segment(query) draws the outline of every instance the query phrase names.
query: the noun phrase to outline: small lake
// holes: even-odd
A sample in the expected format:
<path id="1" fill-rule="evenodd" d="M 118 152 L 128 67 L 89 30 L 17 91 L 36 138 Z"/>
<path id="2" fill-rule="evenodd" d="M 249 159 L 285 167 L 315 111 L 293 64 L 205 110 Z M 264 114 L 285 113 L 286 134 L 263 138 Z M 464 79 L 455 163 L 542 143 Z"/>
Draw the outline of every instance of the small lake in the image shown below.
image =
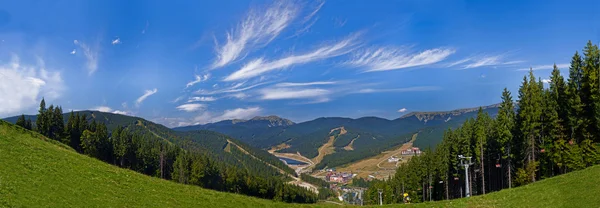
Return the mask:
<path id="1" fill-rule="evenodd" d="M 279 157 L 277 157 L 281 160 L 285 162 L 290 165 L 305 165 L 308 164 L 297 160 L 291 159 L 289 158 Z"/>

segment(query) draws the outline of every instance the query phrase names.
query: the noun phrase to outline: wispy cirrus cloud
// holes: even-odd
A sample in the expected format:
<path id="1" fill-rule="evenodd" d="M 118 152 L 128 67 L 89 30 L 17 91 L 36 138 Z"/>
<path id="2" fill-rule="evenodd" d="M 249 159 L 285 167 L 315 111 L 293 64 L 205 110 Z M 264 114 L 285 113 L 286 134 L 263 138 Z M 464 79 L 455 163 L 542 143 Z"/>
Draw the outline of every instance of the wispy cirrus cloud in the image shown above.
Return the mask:
<path id="1" fill-rule="evenodd" d="M 181 111 L 192 112 L 204 109 L 206 108 L 206 106 L 205 104 L 193 103 L 187 103 L 189 104 L 185 104 L 177 106 L 176 109 L 180 110 Z"/>
<path id="2" fill-rule="evenodd" d="M 136 100 L 136 106 L 138 106 L 139 107 L 142 102 L 150 96 L 156 93 L 157 93 L 157 88 L 152 89 L 154 90 L 146 90 L 145 93 Z"/>
<path id="3" fill-rule="evenodd" d="M 406 108 L 402 108 L 400 109 L 396 112 L 403 113 L 407 111 L 407 109 Z"/>
<path id="4" fill-rule="evenodd" d="M 425 50 L 417 53 L 410 52 L 409 50 L 403 48 L 391 47 L 383 47 L 379 48 L 366 49 L 355 54 L 354 57 L 345 64 L 355 67 L 365 67 L 367 72 L 394 70 L 420 66 L 429 65 L 442 61 L 455 52 L 455 50 L 450 48 L 438 48 Z"/>
<path id="5" fill-rule="evenodd" d="M 372 93 L 391 92 L 401 92 L 430 91 L 440 90 L 440 88 L 435 86 L 416 86 L 416 87 L 396 88 L 380 89 L 368 88 L 362 89 L 353 93 Z"/>
<path id="6" fill-rule="evenodd" d="M 289 67 L 294 65 L 303 64 L 342 55 L 351 52 L 356 44 L 356 39 L 358 35 L 354 34 L 334 44 L 323 46 L 310 52 L 299 55 L 292 55 L 273 61 L 268 61 L 263 58 L 256 59 L 249 62 L 240 69 L 227 76 L 223 81 L 231 81 L 242 80 L 256 77 L 268 72 Z"/>
<path id="7" fill-rule="evenodd" d="M 215 50 L 217 57 L 211 68 L 217 68 L 222 67 L 238 59 L 245 52 L 250 50 L 254 47 L 260 47 L 267 44 L 275 38 L 296 18 L 298 11 L 298 6 L 289 1 L 278 1 L 267 8 L 259 9 L 254 8 L 250 11 L 242 22 L 234 29 L 230 32 L 226 32 L 226 40 L 224 44 L 220 45 L 216 42 Z"/>
<path id="8" fill-rule="evenodd" d="M 189 103 L 190 102 L 209 102 L 216 101 L 217 99 L 217 98 L 210 96 L 206 97 L 190 97 L 187 102 Z"/>
<path id="9" fill-rule="evenodd" d="M 333 81 L 318 81 L 314 82 L 298 83 L 293 83 L 289 82 L 279 83 L 274 86 L 281 87 L 294 87 L 305 86 L 322 85 L 330 85 L 337 84 L 337 82 Z"/>
<path id="10" fill-rule="evenodd" d="M 542 79 L 542 82 L 545 83 L 550 83 L 551 81 L 551 79 Z"/>
<path id="11" fill-rule="evenodd" d="M 121 42 L 120 38 L 117 37 L 116 39 L 112 40 L 111 44 L 114 45 L 121 44 Z"/>
<path id="12" fill-rule="evenodd" d="M 242 82 L 234 85 L 230 87 L 225 88 L 216 90 L 209 90 L 201 89 L 194 92 L 195 94 L 204 95 L 211 95 L 229 93 L 237 93 L 248 90 L 252 89 L 259 86 L 271 83 L 272 82 L 263 82 L 252 85 L 246 87 L 242 87 L 244 86 L 246 82 Z"/>
<path id="13" fill-rule="evenodd" d="M 491 67 L 506 65 L 512 65 L 524 62 L 522 61 L 506 61 L 506 54 L 502 54 L 498 55 L 482 55 L 474 56 L 459 60 L 451 63 L 446 66 L 451 67 L 458 66 L 462 69 L 466 69 L 484 67 L 488 67 L 493 66 Z"/>
<path id="14" fill-rule="evenodd" d="M 266 88 L 260 90 L 261 98 L 263 100 L 270 100 L 293 99 L 301 99 L 314 98 L 312 99 L 319 98 L 324 98 L 332 92 L 326 89 L 314 88 L 307 89 L 287 88 Z"/>
<path id="15" fill-rule="evenodd" d="M 296 31 L 294 35 L 290 37 L 295 37 L 300 35 L 308 31 L 318 20 L 320 18 L 316 17 L 316 15 L 321 8 L 322 8 L 325 3 L 325 1 L 322 1 L 313 9 L 311 13 L 310 13 L 302 19 L 301 24 L 302 27 Z"/>
<path id="16" fill-rule="evenodd" d="M 535 65 L 537 66 L 532 66 L 529 68 L 523 68 L 516 70 L 519 71 L 529 71 L 530 69 L 535 71 L 536 70 L 548 70 L 553 69 L 554 65 Z M 557 68 L 562 69 L 568 69 L 570 66 L 570 64 L 566 63 L 562 64 L 556 64 Z"/>
<path id="17" fill-rule="evenodd" d="M 210 78 L 210 74 L 206 74 L 202 76 L 198 75 L 195 75 L 195 80 L 191 81 L 186 84 L 186 89 L 198 83 L 208 80 Z"/>
<path id="18" fill-rule="evenodd" d="M 98 66 L 98 53 L 99 47 L 96 43 L 96 47 L 92 48 L 86 44 L 80 41 L 76 40 L 73 40 L 74 44 L 78 46 L 82 49 L 83 53 L 86 58 L 87 62 L 86 61 L 86 66 L 88 70 L 88 74 L 91 75 L 97 70 Z M 76 53 L 71 53 L 74 54 Z"/>

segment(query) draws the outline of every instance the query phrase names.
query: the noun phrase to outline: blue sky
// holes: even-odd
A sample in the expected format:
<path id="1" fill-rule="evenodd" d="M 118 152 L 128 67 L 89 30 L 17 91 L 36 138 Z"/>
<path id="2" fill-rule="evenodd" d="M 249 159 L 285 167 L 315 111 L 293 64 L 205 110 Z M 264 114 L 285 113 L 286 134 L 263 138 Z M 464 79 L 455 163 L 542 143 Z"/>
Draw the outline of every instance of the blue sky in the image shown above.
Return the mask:
<path id="1" fill-rule="evenodd" d="M 47 103 L 62 105 L 64 111 L 91 109 L 139 116 L 171 127 L 262 115 L 277 115 L 297 121 L 333 116 L 351 117 L 376 116 L 393 119 L 411 111 L 439 111 L 499 103 L 502 89 L 506 86 L 515 95 L 526 69 L 533 67 L 537 76 L 547 79 L 554 62 L 566 73 L 570 57 L 590 40 L 596 43 L 600 40 L 599 1 L 363 1 L 233 1 L 28 1 L 3 1 L 0 14 L 0 117 L 35 113 L 40 99 L 45 96 Z"/>

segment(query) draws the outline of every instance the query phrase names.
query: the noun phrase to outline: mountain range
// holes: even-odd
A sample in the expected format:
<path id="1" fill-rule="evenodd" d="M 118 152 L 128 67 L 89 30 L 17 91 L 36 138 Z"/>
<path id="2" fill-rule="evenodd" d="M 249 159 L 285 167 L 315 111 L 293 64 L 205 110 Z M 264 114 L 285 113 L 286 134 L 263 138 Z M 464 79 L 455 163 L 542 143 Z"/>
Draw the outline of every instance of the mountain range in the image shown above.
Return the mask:
<path id="1" fill-rule="evenodd" d="M 458 127 L 466 120 L 475 116 L 479 107 L 448 111 L 432 112 L 412 112 L 393 120 L 375 117 L 364 117 L 355 119 L 339 117 L 323 117 L 300 123 L 295 123 L 290 120 L 273 115 L 264 117 L 258 116 L 248 120 L 234 119 L 199 125 L 180 127 L 170 129 L 162 125 L 154 123 L 138 117 L 95 111 L 79 111 L 80 114 L 86 114 L 90 122 L 93 120 L 105 123 L 110 131 L 119 126 L 132 126 L 143 127 L 139 131 L 146 131 L 151 135 L 168 140 L 173 143 L 201 148 L 217 159 L 227 161 L 232 165 L 241 165 L 236 162 L 242 160 L 252 164 L 247 166 L 270 170 L 269 172 L 283 172 L 293 173 L 293 171 L 275 157 L 263 150 L 273 149 L 273 152 L 297 154 L 307 158 L 318 158 L 316 168 L 340 166 L 376 155 L 382 152 L 398 146 L 410 140 L 413 135 L 419 133 L 413 145 L 421 148 L 434 147 L 442 138 L 443 133 L 446 129 Z M 230 142 L 234 142 L 238 146 L 257 157 L 253 158 L 246 155 L 235 155 L 238 151 L 224 151 Z M 499 104 L 480 107 L 492 116 L 496 115 Z M 320 155 L 319 149 L 328 143 L 331 151 Z M 18 116 L 3 119 L 9 122 L 15 123 Z M 37 118 L 33 115 L 27 115 L 34 123 Z M 63 118 L 69 118 L 67 112 Z M 270 165 L 265 165 L 265 160 Z"/>
<path id="2" fill-rule="evenodd" d="M 479 107 L 448 111 L 432 112 L 413 112 L 393 120 L 375 117 L 364 117 L 355 119 L 339 117 L 323 117 L 300 123 L 294 123 L 287 119 L 274 116 L 258 117 L 248 120 L 227 120 L 214 123 L 173 128 L 177 131 L 184 131 L 207 130 L 219 132 L 230 136 L 257 148 L 270 149 L 277 147 L 275 152 L 298 154 L 308 158 L 315 158 L 319 156 L 319 148 L 328 142 L 332 142 L 333 153 L 323 155 L 316 167 L 320 168 L 328 166 L 333 167 L 346 164 L 378 154 L 409 141 L 413 134 L 419 133 L 414 145 L 418 147 L 425 148 L 429 147 L 434 148 L 437 143 L 441 141 L 444 130 L 458 127 L 466 120 L 475 116 Z M 480 107 L 486 112 L 493 116 L 497 114 L 499 104 Z M 342 134 L 333 130 L 341 127 L 345 130 Z"/>

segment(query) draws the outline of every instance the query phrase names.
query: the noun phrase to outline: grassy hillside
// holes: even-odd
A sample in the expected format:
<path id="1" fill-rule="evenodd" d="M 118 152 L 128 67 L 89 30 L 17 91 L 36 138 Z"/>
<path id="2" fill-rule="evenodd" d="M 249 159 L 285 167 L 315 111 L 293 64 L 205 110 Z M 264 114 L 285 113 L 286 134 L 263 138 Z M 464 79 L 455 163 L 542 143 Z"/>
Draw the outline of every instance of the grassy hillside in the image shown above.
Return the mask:
<path id="1" fill-rule="evenodd" d="M 142 118 L 125 115 L 94 111 L 77 111 L 76 113 L 86 116 L 88 122 L 104 123 L 111 132 L 119 126 L 123 127 L 130 132 L 135 132 L 147 139 L 152 139 L 165 140 L 171 143 L 186 149 L 195 149 L 207 153 L 210 158 L 228 165 L 244 168 L 255 175 L 263 177 L 279 175 L 279 171 L 263 163 L 267 162 L 274 166 L 287 172 L 293 175 L 294 171 L 275 157 L 262 150 L 253 148 L 239 141 L 218 133 L 205 131 L 201 132 L 178 132 L 159 124 L 148 121 Z M 234 141 L 237 144 L 243 146 L 246 151 L 260 159 L 260 161 L 246 155 L 238 152 L 225 152 L 223 148 L 228 144 L 227 139 Z M 16 122 L 18 116 L 2 119 L 12 123 Z M 257 117 L 256 122 L 263 122 L 264 126 L 267 126 L 263 117 Z M 30 118 L 35 123 L 37 116 L 27 114 L 26 118 Z M 66 122 L 69 117 L 70 112 L 62 115 Z"/>
<path id="2" fill-rule="evenodd" d="M 600 197 L 599 197 L 600 189 L 600 165 L 596 165 L 583 170 L 573 172 L 547 179 L 525 186 L 512 189 L 507 189 L 482 196 L 477 196 L 466 199 L 461 199 L 446 201 L 441 201 L 429 203 L 413 204 L 409 207 L 509 207 L 598 207 L 600 204 Z M 398 205 L 388 205 L 388 207 L 394 207 Z"/>
<path id="3" fill-rule="evenodd" d="M 128 170 L 115 167 L 100 161 L 77 153 L 68 147 L 49 140 L 36 133 L 31 132 L 5 122 L 0 121 L 0 175 L 0 207 L 152 207 L 305 207 L 309 205 L 286 204 L 256 198 L 204 189 L 196 186 L 190 186 L 150 177 Z"/>

